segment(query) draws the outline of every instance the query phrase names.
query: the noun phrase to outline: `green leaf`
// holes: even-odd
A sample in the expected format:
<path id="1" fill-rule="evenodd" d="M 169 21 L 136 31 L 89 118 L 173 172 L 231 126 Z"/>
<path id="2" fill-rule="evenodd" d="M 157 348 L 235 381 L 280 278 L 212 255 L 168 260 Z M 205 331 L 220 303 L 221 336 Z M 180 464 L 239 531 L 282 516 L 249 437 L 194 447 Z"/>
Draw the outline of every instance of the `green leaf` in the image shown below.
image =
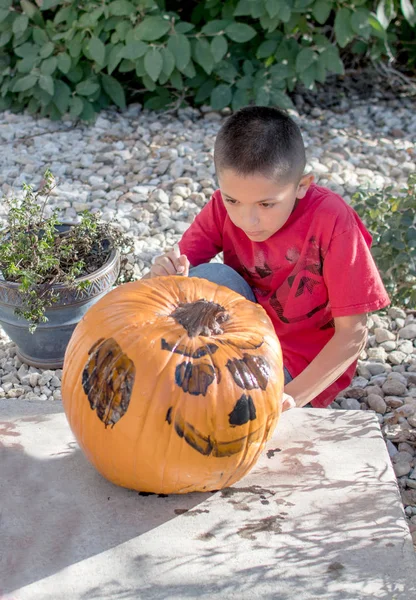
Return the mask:
<path id="1" fill-rule="evenodd" d="M 253 77 L 250 75 L 246 75 L 237 80 L 236 84 L 236 88 L 238 89 L 242 89 L 247 90 L 252 88 L 253 86 Z"/>
<path id="2" fill-rule="evenodd" d="M 267 12 L 272 19 L 278 15 L 280 10 L 280 4 L 279 0 L 266 0 L 265 5 Z"/>
<path id="3" fill-rule="evenodd" d="M 2 47 L 4 46 L 11 40 L 12 36 L 12 32 L 10 31 L 6 31 L 0 34 L 0 47 Z"/>
<path id="4" fill-rule="evenodd" d="M 315 18 L 318 23 L 323 24 L 327 21 L 332 9 L 332 4 L 325 0 L 317 0 L 314 5 L 312 12 L 313 17 Z"/>
<path id="5" fill-rule="evenodd" d="M 212 91 L 215 87 L 216 83 L 213 79 L 209 79 L 203 83 L 198 89 L 195 98 L 195 102 L 197 103 L 201 103 L 205 101 L 206 99 L 210 97 Z"/>
<path id="6" fill-rule="evenodd" d="M 146 74 L 142 77 L 142 81 L 146 88 L 150 91 L 155 91 L 157 87 L 156 83 Z"/>
<path id="7" fill-rule="evenodd" d="M 83 105 L 83 109 L 80 115 L 80 117 L 82 120 L 90 122 L 95 120 L 96 114 L 96 113 L 93 106 L 89 101 L 84 98 L 82 99 Z"/>
<path id="8" fill-rule="evenodd" d="M 270 102 L 270 91 L 268 87 L 264 86 L 258 89 L 256 93 L 255 100 L 255 104 L 259 106 L 269 106 Z"/>
<path id="9" fill-rule="evenodd" d="M 42 11 L 48 10 L 57 6 L 64 3 L 65 0 L 42 0 L 41 6 L 40 7 Z"/>
<path id="10" fill-rule="evenodd" d="M 122 51 L 122 57 L 131 60 L 135 60 L 140 57 L 145 55 L 149 47 L 146 43 L 140 40 L 135 40 L 126 44 Z"/>
<path id="11" fill-rule="evenodd" d="M 378 5 L 376 12 L 377 18 L 380 23 L 384 29 L 387 29 L 391 21 L 395 17 L 394 5 L 393 0 L 381 0 Z"/>
<path id="12" fill-rule="evenodd" d="M 361 36 L 367 38 L 370 33 L 369 17 L 370 13 L 367 9 L 363 8 L 358 8 L 352 13 L 351 20 L 351 26 L 353 30 L 356 34 Z"/>
<path id="13" fill-rule="evenodd" d="M 195 59 L 198 64 L 204 69 L 207 74 L 211 74 L 212 70 L 214 66 L 214 60 L 210 50 L 210 45 L 207 40 L 198 38 L 195 43 L 194 52 Z"/>
<path id="14" fill-rule="evenodd" d="M 116 0 L 111 2 L 108 8 L 110 15 L 117 16 L 129 16 L 135 14 L 136 10 L 135 6 L 127 0 Z"/>
<path id="15" fill-rule="evenodd" d="M 70 104 L 71 94 L 71 90 L 68 85 L 63 82 L 59 80 L 55 80 L 55 92 L 53 97 L 53 101 L 62 115 L 66 113 L 68 109 Z"/>
<path id="16" fill-rule="evenodd" d="M 32 70 L 35 64 L 39 59 L 36 55 L 31 55 L 33 56 L 28 56 L 17 62 L 17 68 L 18 72 L 23 73 L 30 73 Z"/>
<path id="17" fill-rule="evenodd" d="M 99 66 L 103 66 L 105 62 L 105 46 L 103 42 L 96 36 L 92 36 L 87 45 L 88 51 L 92 58 Z"/>
<path id="18" fill-rule="evenodd" d="M 335 46 L 328 46 L 320 55 L 319 60 L 327 70 L 335 74 L 340 75 L 344 75 L 344 67 L 341 58 L 340 59 L 338 48 Z"/>
<path id="19" fill-rule="evenodd" d="M 167 46 L 175 58 L 176 67 L 181 71 L 186 67 L 190 60 L 191 56 L 191 47 L 188 38 L 182 34 L 172 35 L 168 38 Z"/>
<path id="20" fill-rule="evenodd" d="M 55 48 L 54 44 L 51 42 L 49 42 L 42 46 L 42 47 L 39 52 L 39 56 L 42 58 L 46 58 L 50 56 L 53 52 Z"/>
<path id="21" fill-rule="evenodd" d="M 12 26 L 12 30 L 15 35 L 18 36 L 25 32 L 29 23 L 29 19 L 27 15 L 25 14 L 20 14 L 15 18 Z"/>
<path id="22" fill-rule="evenodd" d="M 47 92 L 50 96 L 54 96 L 54 82 L 53 78 L 49 75 L 40 75 L 38 83 L 39 83 L 40 88 Z"/>
<path id="23" fill-rule="evenodd" d="M 226 54 L 228 49 L 228 44 L 226 39 L 222 34 L 213 38 L 211 42 L 210 47 L 211 53 L 216 63 L 220 62 Z"/>
<path id="24" fill-rule="evenodd" d="M 186 21 L 181 21 L 177 23 L 176 23 L 174 27 L 175 31 L 179 34 L 182 34 L 187 33 L 195 28 L 195 27 L 192 23 L 184 22 Z"/>
<path id="25" fill-rule="evenodd" d="M 160 50 L 162 57 L 163 61 L 163 65 L 162 70 L 168 79 L 169 78 L 173 71 L 175 67 L 175 59 L 172 53 L 168 48 L 162 47 Z"/>
<path id="26" fill-rule="evenodd" d="M 237 6 L 234 11 L 233 15 L 236 16 L 246 16 L 251 15 L 251 11 L 253 3 L 251 0 L 240 0 L 237 5 Z"/>
<path id="27" fill-rule="evenodd" d="M 276 51 L 278 43 L 276 40 L 266 40 L 260 44 L 257 50 L 256 56 L 258 59 L 267 58 L 273 55 Z"/>
<path id="28" fill-rule="evenodd" d="M 90 79 L 87 79 L 77 84 L 76 89 L 77 94 L 81 96 L 92 96 L 95 92 L 99 90 L 100 86 L 97 82 Z"/>
<path id="29" fill-rule="evenodd" d="M 153 47 L 149 49 L 144 58 L 144 64 L 146 72 L 150 76 L 152 80 L 156 82 L 162 70 L 163 64 L 163 60 L 162 56 L 160 52 L 157 48 Z"/>
<path id="30" fill-rule="evenodd" d="M 236 89 L 233 95 L 231 107 L 235 111 L 243 107 L 248 105 L 251 97 L 249 91 L 246 89 Z"/>
<path id="31" fill-rule="evenodd" d="M 28 0 L 21 0 L 21 3 L 22 9 L 27 16 L 32 19 L 33 17 L 37 15 L 39 11 L 38 11 L 37 7 Z"/>
<path id="32" fill-rule="evenodd" d="M 370 13 L 369 20 L 369 24 L 373 31 L 372 30 L 372 35 L 381 39 L 385 40 L 386 38 L 386 34 L 385 30 L 374 14 Z"/>
<path id="33" fill-rule="evenodd" d="M 216 75 L 221 79 L 229 83 L 233 83 L 238 77 L 239 73 L 231 62 L 223 60 L 215 66 L 214 70 Z"/>
<path id="34" fill-rule="evenodd" d="M 135 28 L 138 39 L 146 41 L 153 41 L 159 39 L 169 31 L 171 26 L 169 21 L 159 16 L 151 16 L 147 17 Z"/>
<path id="35" fill-rule="evenodd" d="M 283 1 L 281 4 L 279 11 L 279 16 L 283 23 L 287 23 L 290 21 L 292 13 L 291 8 L 287 2 Z"/>
<path id="36" fill-rule="evenodd" d="M 222 19 L 213 20 L 208 22 L 202 27 L 201 32 L 205 35 L 216 35 L 224 31 L 226 27 L 230 24 L 230 20 Z"/>
<path id="37" fill-rule="evenodd" d="M 0 8 L 0 23 L 1 23 L 7 19 L 11 13 L 11 11 L 4 9 Z"/>
<path id="38" fill-rule="evenodd" d="M 316 54 L 309 48 L 303 48 L 298 54 L 296 58 L 296 71 L 299 73 L 305 72 L 304 71 L 313 64 L 316 58 Z"/>
<path id="39" fill-rule="evenodd" d="M 71 67 L 71 57 L 65 52 L 63 52 L 57 55 L 58 67 L 58 68 L 61 72 L 65 74 L 68 73 Z"/>
<path id="40" fill-rule="evenodd" d="M 341 48 L 344 48 L 355 36 L 354 32 L 351 26 L 351 11 L 346 8 L 340 8 L 336 13 L 334 29 L 337 42 Z"/>
<path id="41" fill-rule="evenodd" d="M 416 18 L 415 9 L 410 0 L 400 0 L 401 9 L 403 14 L 405 18 L 409 23 L 412 26 L 416 25 Z"/>
<path id="42" fill-rule="evenodd" d="M 111 49 L 108 55 L 107 68 L 108 74 L 111 74 L 118 66 L 122 59 L 122 52 L 124 48 L 124 44 L 115 44 Z"/>
<path id="43" fill-rule="evenodd" d="M 122 109 L 126 109 L 126 103 L 125 96 L 123 88 L 119 82 L 111 76 L 102 73 L 102 82 L 104 90 L 114 103 Z"/>
<path id="44" fill-rule="evenodd" d="M 225 84 L 219 84 L 212 92 L 210 98 L 210 103 L 211 107 L 215 110 L 220 110 L 224 108 L 230 104 L 232 99 L 232 94 L 230 86 Z"/>
<path id="45" fill-rule="evenodd" d="M 21 92 L 26 91 L 34 87 L 36 84 L 38 80 L 37 76 L 32 74 L 30 74 L 23 77 L 16 82 L 13 86 L 12 91 L 15 92 Z"/>
<path id="46" fill-rule="evenodd" d="M 239 43 L 243 43 L 248 41 L 252 39 L 256 34 L 255 28 L 243 23 L 235 22 L 226 27 L 225 32 L 230 39 L 234 41 Z"/>
<path id="47" fill-rule="evenodd" d="M 271 102 L 281 108 L 285 109 L 289 109 L 293 108 L 293 104 L 291 100 L 288 95 L 280 90 L 276 89 L 272 89 L 271 92 Z"/>
<path id="48" fill-rule="evenodd" d="M 178 70 L 175 69 L 170 78 L 170 81 L 172 85 L 175 89 L 182 90 L 183 88 L 183 80 L 181 74 Z"/>
<path id="49" fill-rule="evenodd" d="M 47 34 L 44 29 L 38 28 L 33 28 L 33 34 L 32 32 L 33 40 L 38 46 L 43 46 L 49 43 L 49 38 Z"/>
<path id="50" fill-rule="evenodd" d="M 76 117 L 78 116 L 82 113 L 84 105 L 81 98 L 76 96 L 75 96 L 71 98 L 70 107 L 70 115 Z"/>
<path id="51" fill-rule="evenodd" d="M 58 59 L 54 56 L 43 61 L 40 68 L 41 73 L 45 75 L 52 75 L 56 69 L 58 64 Z"/>

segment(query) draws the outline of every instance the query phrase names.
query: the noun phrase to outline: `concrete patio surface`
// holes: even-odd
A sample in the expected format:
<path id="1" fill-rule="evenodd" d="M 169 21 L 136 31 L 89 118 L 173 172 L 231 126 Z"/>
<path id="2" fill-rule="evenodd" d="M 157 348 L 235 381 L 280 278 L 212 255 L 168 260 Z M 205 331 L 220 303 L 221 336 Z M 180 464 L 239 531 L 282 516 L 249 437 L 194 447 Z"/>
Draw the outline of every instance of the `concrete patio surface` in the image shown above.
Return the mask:
<path id="1" fill-rule="evenodd" d="M 395 478 L 375 415 L 360 411 L 294 409 L 284 414 L 265 452 L 251 473 L 232 487 L 216 493 L 160 496 L 146 496 L 115 486 L 103 479 L 85 459 L 73 438 L 60 402 L 32 402 L 15 400 L 0 400 L 0 600 L 181 600 L 185 599 L 340 600 L 412 600 L 416 598 L 416 561 Z"/>

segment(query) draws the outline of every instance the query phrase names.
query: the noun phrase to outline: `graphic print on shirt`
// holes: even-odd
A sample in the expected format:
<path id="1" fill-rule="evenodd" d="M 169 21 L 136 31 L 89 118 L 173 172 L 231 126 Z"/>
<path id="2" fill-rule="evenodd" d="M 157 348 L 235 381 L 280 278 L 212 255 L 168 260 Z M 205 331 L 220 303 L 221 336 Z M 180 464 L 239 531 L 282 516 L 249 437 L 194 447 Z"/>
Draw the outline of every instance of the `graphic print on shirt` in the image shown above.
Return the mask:
<path id="1" fill-rule="evenodd" d="M 304 255 L 297 261 L 291 274 L 283 285 L 275 291 L 269 301 L 277 316 L 284 323 L 296 323 L 309 318 L 327 307 L 329 301 L 327 297 L 323 298 L 320 292 L 316 293 L 315 288 L 320 291 L 323 289 L 323 264 L 324 260 L 322 251 L 313 235 L 308 241 L 308 246 Z M 286 254 L 286 260 L 291 263 L 296 261 L 297 248 L 290 248 Z M 285 314 L 287 306 L 292 316 Z M 323 327 L 330 327 L 329 323 Z"/>
<path id="2" fill-rule="evenodd" d="M 270 292 L 270 277 L 275 273 L 268 263 L 268 258 L 265 252 L 259 247 L 254 253 L 252 260 L 255 266 L 249 268 L 244 264 L 240 262 L 240 273 L 249 283 L 253 290 L 256 296 L 267 296 Z"/>

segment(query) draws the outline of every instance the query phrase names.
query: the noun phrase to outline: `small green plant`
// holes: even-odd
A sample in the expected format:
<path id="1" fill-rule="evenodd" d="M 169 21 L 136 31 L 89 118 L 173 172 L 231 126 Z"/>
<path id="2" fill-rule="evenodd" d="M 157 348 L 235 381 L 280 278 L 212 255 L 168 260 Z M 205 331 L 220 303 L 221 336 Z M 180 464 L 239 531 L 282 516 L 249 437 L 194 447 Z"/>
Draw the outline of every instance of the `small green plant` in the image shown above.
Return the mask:
<path id="1" fill-rule="evenodd" d="M 380 191 L 362 190 L 353 195 L 352 202 L 353 206 L 363 220 L 373 236 L 372 253 L 382 275 L 384 283 L 393 301 L 413 308 L 416 304 L 416 175 L 412 174 L 408 180 L 407 187 L 395 192 L 392 187 L 387 187 Z"/>
<path id="2" fill-rule="evenodd" d="M 82 289 L 89 284 L 89 279 L 77 280 L 95 271 L 105 264 L 112 250 L 118 248 L 121 254 L 121 269 L 118 282 L 130 281 L 132 272 L 126 269 L 127 263 L 126 255 L 132 251 L 132 240 L 114 225 L 99 221 L 100 213 L 83 212 L 79 223 L 67 228 L 59 220 L 57 208 L 46 216 L 46 207 L 55 183 L 52 173 L 47 169 L 39 191 L 34 192 L 32 185 L 23 184 L 23 199 L 19 200 L 13 195 L 3 199 L 8 209 L 8 218 L 7 227 L 0 232 L 0 277 L 9 282 L 19 283 L 19 292 L 23 299 L 23 308 L 18 307 L 15 312 L 30 323 L 30 329 L 33 333 L 39 323 L 47 321 L 45 310 L 58 300 L 58 296 L 53 285 L 61 284 Z"/>

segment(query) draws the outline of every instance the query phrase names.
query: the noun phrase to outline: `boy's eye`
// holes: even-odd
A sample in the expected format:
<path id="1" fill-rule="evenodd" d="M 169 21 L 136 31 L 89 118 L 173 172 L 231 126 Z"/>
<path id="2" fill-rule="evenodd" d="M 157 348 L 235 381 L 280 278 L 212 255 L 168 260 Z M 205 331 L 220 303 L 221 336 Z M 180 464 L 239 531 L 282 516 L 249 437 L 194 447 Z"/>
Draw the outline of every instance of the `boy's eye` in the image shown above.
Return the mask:
<path id="1" fill-rule="evenodd" d="M 261 206 L 265 208 L 270 208 L 274 206 L 274 204 L 272 203 L 261 203 Z"/>
<path id="2" fill-rule="evenodd" d="M 234 204 L 233 205 L 237 203 L 237 201 L 233 199 L 229 198 L 225 198 L 226 202 L 230 204 Z"/>

